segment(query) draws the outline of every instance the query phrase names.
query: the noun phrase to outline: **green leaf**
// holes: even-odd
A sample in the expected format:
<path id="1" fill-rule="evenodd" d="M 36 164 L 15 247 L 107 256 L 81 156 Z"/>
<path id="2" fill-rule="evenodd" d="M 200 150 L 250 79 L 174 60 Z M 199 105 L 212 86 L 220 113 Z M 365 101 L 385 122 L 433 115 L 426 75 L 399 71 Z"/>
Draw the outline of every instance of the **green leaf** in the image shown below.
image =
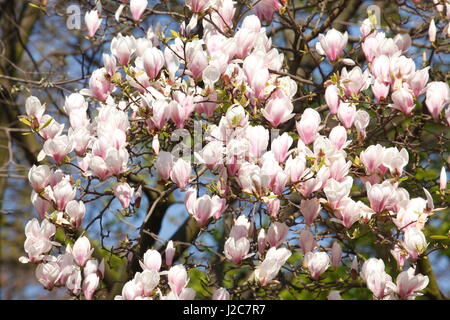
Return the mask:
<path id="1" fill-rule="evenodd" d="M 49 125 L 50 125 L 50 124 L 53 120 L 53 118 L 50 118 L 43 126 L 38 129 L 41 130 L 45 128 Z"/>
<path id="2" fill-rule="evenodd" d="M 450 240 L 448 236 L 442 235 L 433 235 L 429 237 L 432 239 L 437 240 Z"/>
<path id="3" fill-rule="evenodd" d="M 31 127 L 31 123 L 28 119 L 27 117 L 19 117 L 19 121 L 25 124 L 26 125 Z"/>

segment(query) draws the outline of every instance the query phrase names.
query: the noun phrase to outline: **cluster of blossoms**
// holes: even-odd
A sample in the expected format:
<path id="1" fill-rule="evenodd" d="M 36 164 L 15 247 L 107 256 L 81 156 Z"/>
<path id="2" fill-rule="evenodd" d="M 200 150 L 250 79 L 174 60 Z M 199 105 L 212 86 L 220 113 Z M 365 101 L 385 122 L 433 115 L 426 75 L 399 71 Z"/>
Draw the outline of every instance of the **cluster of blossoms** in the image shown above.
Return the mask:
<path id="1" fill-rule="evenodd" d="M 139 208 L 141 185 L 127 178 L 142 171 L 137 155 L 144 146 L 150 145 L 150 170 L 169 186 L 185 193 L 184 202 L 187 211 L 205 232 L 228 213 L 234 200 L 264 207 L 268 224 L 256 224 L 255 215 L 243 213 L 236 217 L 224 245 L 224 257 L 234 264 L 248 263 L 254 268 L 254 281 L 263 287 L 272 284 L 292 254 L 292 247 L 298 247 L 303 256 L 303 263 L 296 268 L 317 281 L 332 266 L 336 268 L 342 264 L 344 252 L 337 239 L 329 250 L 322 245 L 323 235 L 313 226 L 324 221 L 347 233 L 355 224 L 368 224 L 375 219 L 393 222 L 397 235 L 390 251 L 401 269 L 407 261 L 413 264 L 427 249 L 427 241 L 422 231 L 429 216 L 436 211 L 431 194 L 424 188 L 426 198 L 410 198 L 408 191 L 400 186 L 409 158 L 408 150 L 371 144 L 352 159 L 349 150 L 358 141 L 365 141 L 371 117 L 359 102 L 370 87 L 377 104 L 384 104 L 408 115 L 412 113 L 418 99 L 425 93 L 425 103 L 432 117 L 437 120 L 450 98 L 449 85 L 443 82 L 429 82 L 428 67 L 417 71 L 415 62 L 405 54 L 412 41 L 407 34 L 389 38 L 366 21 L 361 28 L 361 47 L 368 63 L 364 71 L 350 59 L 339 60 L 348 44 L 348 35 L 333 29 L 320 36 L 316 49 L 333 63 L 354 66 L 350 71 L 345 67 L 326 84 L 325 99 L 330 115 L 336 115 L 330 125 L 315 108 L 305 108 L 297 120 L 293 102 L 298 86 L 283 67 L 284 55 L 274 48 L 260 20 L 269 20 L 284 4 L 277 1 L 257 1 L 254 15 L 247 15 L 238 27 L 233 25 L 234 1 L 186 1 L 187 6 L 195 15 L 168 39 L 160 30 L 149 29 L 147 35 L 141 38 L 119 34 L 111 40 L 111 54 L 103 54 L 104 66 L 92 72 L 88 88 L 67 96 L 64 108 L 70 123 L 69 129 L 45 113 L 45 108 L 36 97 L 27 98 L 24 120 L 44 142 L 38 161 L 49 159 L 54 164 L 33 166 L 28 175 L 33 191 L 31 199 L 42 221 L 33 220 L 27 224 L 25 250 L 29 255 L 20 261 L 37 263 L 36 276 L 46 289 L 65 285 L 73 295 L 92 298 L 104 274 L 104 265 L 91 258 L 93 249 L 87 237 L 80 237 L 59 256 L 49 254 L 58 243 L 53 240 L 57 227 L 68 232 L 82 228 L 86 210 L 83 200 L 94 193 L 61 170 L 64 165 L 75 167 L 87 184 L 96 179 L 109 185 L 124 209 Z M 158 251 L 149 248 L 139 263 L 143 270 L 126 282 L 118 299 L 195 299 L 195 291 L 187 286 L 189 281 L 187 268 L 181 264 L 173 265 L 174 248 L 170 241 L 165 252 L 165 270 L 161 272 L 162 258 Z M 387 273 L 383 260 L 371 258 L 363 263 L 360 275 L 376 299 L 412 299 L 427 286 L 428 277 L 416 273 L 412 267 L 398 275 L 396 284 Z M 191 134 L 197 125 L 207 130 L 203 137 L 206 144 L 195 151 L 193 159 L 178 154 L 188 146 L 182 143 L 175 145 L 167 133 Z M 139 22 L 148 2 L 130 0 L 130 11 L 134 20 Z M 211 194 L 200 195 L 199 176 L 207 171 L 216 178 L 208 187 Z M 98 14 L 94 12 L 86 15 L 89 37 L 94 37 L 100 25 Z M 281 213 L 289 206 L 299 213 L 295 225 L 304 225 L 296 231 Z M 368 202 L 354 200 L 352 189 L 365 185 Z M 216 299 L 229 299 L 230 295 L 225 288 L 219 288 L 212 297 Z M 354 272 L 358 272 L 358 260 L 346 253 Z M 88 117 L 89 103 L 99 105 L 93 118 Z M 441 191 L 445 193 L 446 175 L 444 167 L 441 176 Z M 194 32 L 201 20 L 203 36 L 200 40 Z M 288 238 L 294 230 L 299 233 L 295 245 Z M 295 130 L 278 133 L 291 123 Z M 297 203 L 290 197 L 295 194 L 301 195 Z M 116 19 L 122 14 L 125 4 L 119 8 Z M 450 124 L 450 111 L 447 107 L 446 118 Z M 331 298 L 339 297 L 339 292 L 332 292 Z"/>
<path id="2" fill-rule="evenodd" d="M 36 218 L 27 223 L 25 228 L 26 240 L 24 246 L 29 257 L 22 256 L 19 260 L 23 263 L 28 263 L 30 262 L 38 264 L 35 273 L 36 277 L 46 290 L 50 290 L 56 287 L 66 287 L 70 293 L 77 297 L 82 293 L 87 300 L 91 300 L 105 274 L 105 265 L 103 259 L 99 265 L 98 260 L 91 257 L 94 249 L 92 248 L 88 238 L 84 236 L 78 238 L 72 246 L 68 244 L 64 254 L 60 254 L 56 256 L 48 254 L 54 246 L 60 246 L 60 242 L 52 241 L 56 231 L 55 225 L 44 219 L 40 225 Z"/>

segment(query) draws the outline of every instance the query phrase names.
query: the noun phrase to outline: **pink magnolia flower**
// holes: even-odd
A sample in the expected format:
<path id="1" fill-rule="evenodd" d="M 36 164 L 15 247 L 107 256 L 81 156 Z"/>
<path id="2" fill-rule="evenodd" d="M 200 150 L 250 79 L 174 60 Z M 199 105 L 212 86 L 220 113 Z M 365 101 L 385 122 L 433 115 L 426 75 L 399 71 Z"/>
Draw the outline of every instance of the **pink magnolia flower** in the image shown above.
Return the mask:
<path id="1" fill-rule="evenodd" d="M 361 162 L 364 164 L 365 170 L 368 175 L 375 173 L 379 173 L 383 174 L 386 170 L 383 165 L 383 161 L 385 148 L 378 144 L 369 146 L 366 150 L 362 151 L 360 155 Z"/>
<path id="2" fill-rule="evenodd" d="M 224 253 L 227 259 L 231 261 L 236 264 L 237 264 L 242 260 L 248 257 L 248 253 L 250 249 L 250 244 L 249 240 L 245 237 L 241 237 L 237 239 L 235 237 L 232 237 L 228 238 L 224 245 Z"/>
<path id="3" fill-rule="evenodd" d="M 130 10 L 134 21 L 139 21 L 146 8 L 148 4 L 148 1 L 146 0 L 130 0 Z"/>
<path id="4" fill-rule="evenodd" d="M 116 184 L 113 190 L 114 194 L 115 197 L 119 200 L 121 204 L 124 209 L 128 208 L 130 205 L 131 200 L 134 194 L 134 188 L 130 187 L 131 186 L 127 183 L 125 182 L 121 182 Z"/>
<path id="5" fill-rule="evenodd" d="M 48 290 L 50 290 L 54 287 L 57 282 L 60 273 L 60 269 L 58 264 L 55 262 L 49 262 L 45 263 L 42 263 L 37 266 L 35 273 L 36 277 L 41 284 Z"/>
<path id="6" fill-rule="evenodd" d="M 304 228 L 300 233 L 299 239 L 300 241 L 300 246 L 304 255 L 305 255 L 309 252 L 312 252 L 317 245 L 317 243 L 314 237 L 314 236 L 308 228 Z"/>
<path id="7" fill-rule="evenodd" d="M 271 149 L 274 154 L 277 161 L 281 163 L 283 163 L 287 157 L 289 149 L 293 143 L 293 139 L 285 132 L 280 136 L 274 139 L 271 144 Z"/>
<path id="8" fill-rule="evenodd" d="M 235 105 L 230 107 L 227 111 L 225 115 L 225 118 L 227 122 L 227 125 L 231 127 L 232 128 L 241 127 L 243 128 L 247 126 L 248 122 L 248 116 L 245 111 L 243 107 L 240 105 Z"/>
<path id="9" fill-rule="evenodd" d="M 67 203 L 65 207 L 65 211 L 69 217 L 69 220 L 75 227 L 76 228 L 80 227 L 81 224 L 86 212 L 85 204 L 81 201 L 78 201 L 72 200 Z"/>
<path id="10" fill-rule="evenodd" d="M 449 85 L 445 82 L 431 82 L 427 85 L 426 94 L 426 99 L 425 101 L 428 109 L 433 118 L 436 119 L 438 118 L 440 113 L 446 104 L 450 103 L 450 89 Z"/>
<path id="11" fill-rule="evenodd" d="M 307 267 L 309 273 L 312 279 L 316 280 L 319 279 L 320 275 L 325 272 L 328 268 L 330 264 L 330 259 L 327 253 L 325 252 L 308 252 L 305 256 L 303 264 Z"/>
<path id="12" fill-rule="evenodd" d="M 116 57 L 119 64 L 123 66 L 128 64 L 132 56 L 136 50 L 136 42 L 134 37 L 128 36 L 123 36 L 120 34 L 113 38 L 111 42 L 111 53 Z"/>
<path id="13" fill-rule="evenodd" d="M 266 246 L 266 233 L 264 229 L 262 228 L 261 228 L 259 233 L 258 234 L 257 240 L 258 252 L 261 254 L 263 254 L 265 250 Z"/>
<path id="14" fill-rule="evenodd" d="M 344 148 L 347 143 L 347 134 L 346 129 L 342 126 L 338 125 L 338 126 L 333 127 L 329 134 L 329 139 L 338 150 L 342 150 Z"/>
<path id="15" fill-rule="evenodd" d="M 157 159 L 155 163 L 155 167 L 163 180 L 168 180 L 170 176 L 173 166 L 173 157 L 171 153 L 169 152 L 164 151 L 160 151 L 160 152 Z"/>
<path id="16" fill-rule="evenodd" d="M 171 289 L 175 294 L 179 295 L 181 292 L 186 286 L 188 282 L 189 281 L 187 272 L 184 266 L 180 265 L 175 265 L 169 269 L 168 276 L 168 282 Z"/>
<path id="17" fill-rule="evenodd" d="M 53 200 L 55 204 L 55 208 L 60 211 L 64 211 L 68 203 L 75 198 L 76 194 L 76 189 L 74 189 L 69 181 L 64 179 L 54 186 L 50 192 L 49 196 Z"/>
<path id="18" fill-rule="evenodd" d="M 311 108 L 306 108 L 303 113 L 300 121 L 296 123 L 296 127 L 302 141 L 307 145 L 313 142 L 317 136 L 318 132 L 320 128 L 320 124 L 321 120 L 320 115 L 317 111 Z"/>
<path id="19" fill-rule="evenodd" d="M 390 209 L 393 205 L 395 200 L 395 193 L 392 186 L 389 181 L 385 181 L 381 184 L 371 185 L 368 181 L 366 184 L 367 194 L 370 204 L 371 208 L 376 212 L 381 212 L 386 209 Z"/>
<path id="20" fill-rule="evenodd" d="M 390 88 L 390 84 L 386 84 L 378 78 L 376 78 L 372 86 L 372 91 L 377 101 L 384 101 L 387 97 L 389 93 Z"/>
<path id="21" fill-rule="evenodd" d="M 390 59 L 388 56 L 384 55 L 380 55 L 375 58 L 372 63 L 370 72 L 371 71 L 372 75 L 382 83 L 386 85 L 391 83 L 392 81 L 390 73 Z"/>
<path id="22" fill-rule="evenodd" d="M 159 271 L 161 267 L 162 261 L 161 254 L 156 250 L 148 249 L 144 254 L 143 258 L 143 262 L 139 260 L 140 266 L 141 266 L 143 270 L 150 270 Z"/>
<path id="23" fill-rule="evenodd" d="M 369 70 L 367 68 L 363 73 L 360 67 L 354 67 L 349 73 L 344 66 L 341 73 L 341 83 L 344 88 L 344 93 L 345 91 L 346 96 L 350 97 L 358 94 L 362 91 L 368 88 L 370 84 L 369 74 Z"/>
<path id="24" fill-rule="evenodd" d="M 265 237 L 267 242 L 270 246 L 271 247 L 276 247 L 282 243 L 285 239 L 286 236 L 289 231 L 288 227 L 286 224 L 278 222 L 273 222 L 275 223 L 272 223 L 268 230 L 266 237 Z"/>
<path id="25" fill-rule="evenodd" d="M 64 159 L 73 149 L 73 141 L 66 135 L 62 135 L 46 140 L 43 146 L 43 152 L 47 155 L 53 158 L 57 163 L 61 163 Z"/>
<path id="26" fill-rule="evenodd" d="M 45 214 L 52 208 L 52 205 L 50 201 L 44 199 L 37 193 L 33 190 L 31 194 L 31 201 L 34 207 L 38 213 L 40 218 L 43 219 L 45 218 Z"/>
<path id="27" fill-rule="evenodd" d="M 78 238 L 74 244 L 72 250 L 71 248 L 71 252 L 74 258 L 74 260 L 79 266 L 83 267 L 90 258 L 94 250 L 94 248 L 91 249 L 91 245 L 88 238 L 84 236 L 79 238 Z"/>
<path id="28" fill-rule="evenodd" d="M 269 130 L 268 130 L 262 126 L 248 126 L 246 129 L 246 136 L 249 142 L 249 152 L 251 157 L 258 158 L 267 150 L 269 139 Z"/>
<path id="29" fill-rule="evenodd" d="M 252 97 L 259 99 L 262 99 L 264 95 L 264 89 L 269 78 L 269 71 L 267 68 L 263 58 L 259 55 L 253 54 L 248 56 L 244 60 L 243 67 L 244 71 L 247 81 L 250 86 L 252 90 Z M 251 32 L 245 29 L 244 29 L 245 32 Z M 247 36 L 243 38 L 248 38 Z"/>
<path id="30" fill-rule="evenodd" d="M 269 22 L 273 20 L 273 15 L 276 11 L 280 10 L 283 6 L 279 0 L 264 0 L 260 1 L 255 1 L 254 3 L 254 7 L 255 13 L 261 21 L 262 20 L 264 19 Z"/>
<path id="31" fill-rule="evenodd" d="M 34 218 L 27 223 L 25 227 L 25 231 L 26 239 L 24 245 L 24 249 L 28 256 L 29 257 L 20 257 L 19 260 L 21 263 L 36 262 L 42 261 L 45 258 L 44 254 L 51 250 L 54 243 L 49 239 L 55 235 L 56 230 L 55 226 L 47 220 L 43 220 L 40 225 L 38 220 Z"/>
<path id="32" fill-rule="evenodd" d="M 41 104 L 38 98 L 34 96 L 31 96 L 26 99 L 25 103 L 26 113 L 27 115 L 31 120 L 33 124 L 33 118 L 39 123 L 45 111 L 45 104 Z"/>
<path id="33" fill-rule="evenodd" d="M 348 176 L 349 169 L 351 166 L 351 161 L 345 161 L 345 157 L 342 156 L 332 161 L 332 162 L 329 168 L 330 176 L 330 177 L 338 182 L 342 182 L 345 181 L 347 174 Z"/>
<path id="34" fill-rule="evenodd" d="M 348 39 L 348 33 L 346 32 L 343 34 L 333 28 L 326 33 L 326 35 L 320 34 L 319 37 L 319 41 L 316 45 L 316 50 L 322 55 L 326 55 L 330 61 L 335 61 L 342 52 L 346 46 Z"/>
<path id="35" fill-rule="evenodd" d="M 436 36 L 437 30 L 434 19 L 433 18 L 430 22 L 429 28 L 428 31 L 428 37 L 431 43 L 436 41 Z"/>
<path id="36" fill-rule="evenodd" d="M 267 197 L 263 197 L 263 200 L 267 207 L 268 212 L 271 217 L 275 217 L 277 216 L 280 209 L 280 199 L 278 199 L 275 195 L 271 195 Z"/>
<path id="37" fill-rule="evenodd" d="M 348 197 L 350 193 L 351 188 L 353 184 L 353 177 L 347 176 L 342 182 L 338 182 L 338 181 L 332 178 L 328 179 L 327 183 L 324 189 L 323 189 L 329 204 L 332 209 L 338 209 L 341 205 L 341 201 Z"/>
<path id="38" fill-rule="evenodd" d="M 308 225 L 312 224 L 319 214 L 321 210 L 320 202 L 317 198 L 313 198 L 311 199 L 301 200 L 300 207 L 300 211 L 302 214 L 304 218 L 304 222 Z"/>
<path id="39" fill-rule="evenodd" d="M 331 262 L 334 267 L 338 267 L 340 264 L 342 256 L 342 249 L 338 242 L 336 241 L 335 241 L 332 246 Z"/>
<path id="40" fill-rule="evenodd" d="M 355 222 L 359 220 L 360 216 L 360 212 L 361 210 L 357 203 L 351 199 L 349 198 L 344 198 L 340 203 L 340 207 L 338 210 L 338 214 L 340 217 L 340 221 L 345 228 L 350 228 Z"/>
<path id="41" fill-rule="evenodd" d="M 169 108 L 169 114 L 172 121 L 176 124 L 177 128 L 184 128 L 184 122 L 189 119 L 190 115 L 194 111 L 195 107 L 193 103 L 193 101 L 192 96 L 188 96 L 180 102 L 176 101 L 171 101 L 168 108 Z"/>
<path id="42" fill-rule="evenodd" d="M 209 8 L 210 4 L 210 0 L 186 0 L 186 5 L 192 12 L 196 13 L 200 13 L 204 11 Z"/>
<path id="43" fill-rule="evenodd" d="M 102 68 L 101 69 L 97 69 L 93 72 L 89 81 L 90 94 L 97 99 L 102 102 L 106 102 L 106 100 L 113 89 L 113 86 L 107 78 L 105 77 L 106 69 Z"/>
<path id="44" fill-rule="evenodd" d="M 395 260 L 396 260 L 398 268 L 402 269 L 405 263 L 409 256 L 410 255 L 397 245 L 395 245 L 393 250 L 390 250 L 391 253 Z"/>
<path id="45" fill-rule="evenodd" d="M 94 294 L 100 282 L 100 279 L 97 274 L 91 273 L 83 280 L 83 292 L 86 299 L 87 300 L 92 300 Z"/>
<path id="46" fill-rule="evenodd" d="M 365 139 L 366 135 L 366 129 L 368 126 L 370 122 L 370 115 L 364 110 L 358 110 L 356 113 L 355 119 L 354 121 L 354 125 L 358 134 L 359 139 Z"/>
<path id="47" fill-rule="evenodd" d="M 416 228 L 409 228 L 405 231 L 403 245 L 409 254 L 412 260 L 416 260 L 420 254 L 422 254 L 426 249 L 428 245 L 426 241 L 425 235 L 421 231 Z"/>
<path id="48" fill-rule="evenodd" d="M 289 120 L 296 115 L 292 113 L 293 111 L 293 106 L 291 102 L 288 98 L 275 98 L 266 103 L 266 107 L 261 111 L 266 120 L 268 120 L 273 127 L 277 127 L 278 125 L 283 123 Z"/>
<path id="49" fill-rule="evenodd" d="M 85 18 L 85 22 L 87 26 L 88 32 L 88 36 L 92 38 L 94 36 L 98 29 L 102 21 L 99 17 L 98 11 L 96 10 L 91 10 L 93 11 L 86 12 Z"/>
<path id="50" fill-rule="evenodd" d="M 293 159 L 291 155 L 285 162 L 285 168 L 284 170 L 287 175 L 290 182 L 293 183 L 299 182 L 303 175 L 305 171 L 306 163 L 306 161 L 304 157 L 299 156 Z"/>
<path id="51" fill-rule="evenodd" d="M 155 79 L 164 65 L 165 62 L 164 57 L 162 51 L 154 47 L 150 48 L 148 48 L 144 51 L 143 58 L 143 66 L 145 71 L 147 75 L 150 79 Z"/>
<path id="52" fill-rule="evenodd" d="M 167 266 L 171 266 L 173 261 L 174 256 L 176 251 L 172 240 L 170 240 L 167 244 L 165 251 L 165 261 Z"/>
<path id="53" fill-rule="evenodd" d="M 183 189 L 189 184 L 189 180 L 191 171 L 191 167 L 190 163 L 181 158 L 179 158 L 174 164 L 171 171 L 170 176 L 171 180 L 175 183 L 182 189 Z"/>
<path id="54" fill-rule="evenodd" d="M 413 299 L 417 296 L 423 295 L 417 292 L 424 289 L 428 286 L 429 280 L 428 276 L 424 276 L 420 274 L 415 275 L 415 269 L 411 267 L 407 271 L 403 271 L 397 276 L 396 283 L 396 293 L 403 299 Z"/>
<path id="55" fill-rule="evenodd" d="M 392 279 L 383 269 L 383 272 L 374 272 L 368 275 L 367 280 L 366 278 L 367 286 L 373 295 L 377 299 L 382 299 L 390 294 L 392 290 L 391 288 L 393 287 Z"/>
<path id="56" fill-rule="evenodd" d="M 391 107 L 397 109 L 406 114 L 411 114 L 412 110 L 414 107 L 414 99 L 412 94 L 409 89 L 403 88 L 401 88 L 397 90 L 391 95 L 393 103 L 394 104 L 388 105 Z"/>
<path id="57" fill-rule="evenodd" d="M 355 105 L 348 103 L 341 103 L 337 113 L 339 121 L 343 124 L 346 129 L 350 128 L 352 126 L 356 116 L 356 109 Z"/>
<path id="58" fill-rule="evenodd" d="M 425 92 L 425 90 L 427 83 L 429 79 L 429 71 L 430 67 L 429 66 L 415 72 L 408 80 L 408 84 L 416 98 L 420 95 Z"/>
<path id="59" fill-rule="evenodd" d="M 394 38 L 395 45 L 404 52 L 406 52 L 411 45 L 412 44 L 412 40 L 409 34 L 405 33 L 406 34 L 397 34 Z"/>
<path id="60" fill-rule="evenodd" d="M 281 268 L 286 262 L 292 254 L 288 249 L 284 248 L 279 248 L 273 247 L 268 250 L 264 260 L 261 264 L 256 267 L 254 274 L 257 281 L 263 286 L 269 284 L 276 277 L 279 272 Z"/>
<path id="61" fill-rule="evenodd" d="M 215 204 L 212 199 L 209 195 L 204 195 L 196 199 L 196 189 L 190 188 L 186 194 L 185 203 L 188 213 L 192 215 L 199 225 L 200 226 L 205 225 L 207 221 L 211 218 L 214 212 L 214 208 Z"/>
<path id="62" fill-rule="evenodd" d="M 28 174 L 28 180 L 29 180 L 32 187 L 33 187 L 34 191 L 38 192 L 42 190 L 49 184 L 49 180 L 52 173 L 53 173 L 51 169 L 46 165 L 42 165 L 38 166 L 33 165 Z"/>
<path id="63" fill-rule="evenodd" d="M 390 173 L 394 176 L 401 176 L 403 172 L 403 168 L 408 164 L 409 160 L 409 155 L 407 149 L 403 148 L 399 151 L 395 147 L 384 149 L 383 156 L 383 163 L 382 161 L 383 166 L 389 169 Z"/>
<path id="64" fill-rule="evenodd" d="M 385 271 L 385 265 L 382 259 L 370 258 L 364 262 L 364 263 L 361 269 L 361 273 L 360 274 L 361 278 L 365 281 L 367 281 L 370 274 L 377 273 L 384 273 Z"/>
<path id="65" fill-rule="evenodd" d="M 325 93 L 325 98 L 326 102 L 331 114 L 337 114 L 338 109 L 340 104 L 339 90 L 337 86 L 335 85 L 331 85 L 326 88 Z"/>
<path id="66" fill-rule="evenodd" d="M 401 82 L 398 80 L 404 80 L 408 79 L 415 74 L 415 70 L 416 68 L 414 60 L 405 56 L 401 55 L 403 56 L 396 57 L 392 57 L 390 60 L 390 71 L 392 80 L 394 81 Z M 396 87 L 395 85 L 394 83 L 394 87 Z"/>
<path id="67" fill-rule="evenodd" d="M 65 97 L 65 103 L 63 109 L 64 107 L 65 112 L 69 115 L 73 112 L 78 110 L 82 111 L 86 111 L 88 108 L 88 104 L 85 99 L 84 96 L 79 93 L 73 93 Z"/>

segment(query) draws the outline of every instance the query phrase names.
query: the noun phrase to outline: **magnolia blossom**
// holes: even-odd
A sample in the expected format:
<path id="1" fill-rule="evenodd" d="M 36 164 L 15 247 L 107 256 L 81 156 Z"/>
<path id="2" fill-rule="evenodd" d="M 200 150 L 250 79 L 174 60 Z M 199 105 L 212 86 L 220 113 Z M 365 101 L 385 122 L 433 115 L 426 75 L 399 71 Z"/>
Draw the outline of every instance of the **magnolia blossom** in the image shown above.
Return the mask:
<path id="1" fill-rule="evenodd" d="M 332 246 L 332 249 L 331 262 L 334 267 L 338 267 L 340 263 L 342 255 L 342 249 L 338 242 L 335 241 Z"/>
<path id="2" fill-rule="evenodd" d="M 134 188 L 130 187 L 131 186 L 127 183 L 119 183 L 115 185 L 114 190 L 114 194 L 119 200 L 123 208 L 128 208 L 130 205 L 130 203 L 134 193 Z"/>
<path id="3" fill-rule="evenodd" d="M 145 252 L 145 253 L 143 257 L 143 263 L 141 260 L 139 263 L 143 270 L 150 270 L 159 271 L 161 267 L 162 261 L 162 260 L 161 256 L 159 252 L 155 250 L 150 249 Z"/>
<path id="4" fill-rule="evenodd" d="M 440 113 L 446 105 L 450 103 L 450 88 L 447 82 L 431 82 L 427 85 L 426 92 L 426 98 L 425 102 L 430 113 L 434 119 L 438 118 Z"/>
<path id="5" fill-rule="evenodd" d="M 315 219 L 319 214 L 321 210 L 320 202 L 317 198 L 314 198 L 310 199 L 302 200 L 300 204 L 300 211 L 302 214 L 304 218 L 305 223 L 309 225 L 313 223 Z"/>
<path id="6" fill-rule="evenodd" d="M 289 230 L 288 226 L 286 224 L 278 222 L 274 222 L 269 228 L 267 234 L 265 238 L 270 247 L 276 247 L 282 243 L 283 243 L 287 234 Z"/>
<path id="7" fill-rule="evenodd" d="M 42 261 L 45 257 L 45 253 L 49 252 L 52 248 L 55 243 L 50 240 L 54 235 L 56 231 L 56 227 L 47 220 L 43 220 L 40 225 L 38 220 L 34 218 L 27 223 L 25 227 L 25 231 L 26 239 L 24 245 L 24 249 L 28 256 L 29 257 L 20 257 L 19 260 L 21 263 L 36 262 Z"/>
<path id="8" fill-rule="evenodd" d="M 134 21 L 139 21 L 141 17 L 147 6 L 148 2 L 147 0 L 130 0 L 130 10 Z"/>
<path id="9" fill-rule="evenodd" d="M 283 265 L 284 265 L 291 255 L 291 252 L 285 248 L 281 248 L 277 249 L 274 246 L 267 251 L 264 261 L 260 265 L 256 267 L 255 272 L 255 278 L 263 285 L 270 283 L 276 276 L 280 270 Z"/>
<path id="10" fill-rule="evenodd" d="M 302 141 L 307 145 L 314 142 L 318 132 L 321 120 L 319 113 L 313 109 L 307 107 L 303 113 L 300 121 L 296 123 L 296 127 Z"/>
<path id="11" fill-rule="evenodd" d="M 94 248 L 91 249 L 91 245 L 89 240 L 87 237 L 83 236 L 83 237 L 78 238 L 76 242 L 74 244 L 72 250 L 71 248 L 71 252 L 74 258 L 74 260 L 79 266 L 83 267 L 91 256 L 94 250 Z"/>
<path id="12" fill-rule="evenodd" d="M 165 261 L 167 266 L 171 266 L 172 264 L 175 253 L 176 249 L 175 251 L 174 245 L 172 240 L 170 240 L 167 244 L 165 251 Z"/>
<path id="13" fill-rule="evenodd" d="M 330 61 L 335 61 L 342 52 L 345 47 L 346 47 L 348 39 L 348 33 L 346 32 L 343 34 L 335 29 L 331 29 L 325 35 L 321 34 L 319 36 L 319 41 L 316 45 L 316 49 L 319 54 L 327 56 Z"/>
<path id="14" fill-rule="evenodd" d="M 300 237 L 299 238 L 300 242 L 300 246 L 303 253 L 305 256 L 308 252 L 312 252 L 317 245 L 317 243 L 314 237 L 314 236 L 308 228 L 304 228 L 300 233 Z"/>
<path id="15" fill-rule="evenodd" d="M 38 98 L 34 96 L 31 96 L 26 99 L 25 104 L 26 113 L 27 115 L 30 119 L 33 124 L 33 119 L 34 119 L 38 122 L 37 124 L 39 125 L 41 119 L 45 111 L 45 104 L 41 104 Z"/>
<path id="16" fill-rule="evenodd" d="M 191 167 L 190 163 L 181 158 L 179 158 L 174 164 L 170 173 L 170 177 L 172 181 L 173 181 L 182 189 L 183 189 L 189 184 L 189 180 L 191 171 Z"/>
<path id="17" fill-rule="evenodd" d="M 88 36 L 93 38 L 98 29 L 102 21 L 103 20 L 99 18 L 98 11 L 96 10 L 91 10 L 93 11 L 86 12 L 85 18 L 85 22 L 88 30 Z"/>
<path id="18" fill-rule="evenodd" d="M 312 279 L 316 280 L 319 279 L 320 275 L 325 272 L 328 268 L 330 264 L 330 259 L 327 253 L 325 252 L 308 252 L 305 256 L 303 264 L 307 268 L 310 275 Z"/>
<path id="19" fill-rule="evenodd" d="M 340 104 L 339 90 L 337 86 L 335 85 L 331 85 L 326 88 L 325 93 L 325 98 L 326 102 L 331 114 L 337 114 L 338 109 Z"/>
<path id="20" fill-rule="evenodd" d="M 427 244 L 425 236 L 421 231 L 415 228 L 410 228 L 405 231 L 403 244 L 405 249 L 406 249 L 412 259 L 415 260 L 417 259 L 419 255 L 423 253 L 426 249 L 428 244 Z"/>
<path id="21" fill-rule="evenodd" d="M 277 127 L 278 125 L 283 123 L 294 117 L 293 110 L 293 106 L 289 99 L 285 98 L 274 98 L 267 103 L 265 108 L 261 110 L 262 113 L 266 120 L 268 120 L 273 127 Z"/>
<path id="22" fill-rule="evenodd" d="M 229 237 L 225 243 L 224 248 L 224 253 L 227 259 L 228 259 L 234 263 L 237 264 L 242 260 L 248 257 L 248 253 L 250 249 L 250 244 L 249 240 L 245 237 L 242 237 L 237 239 L 234 237 Z"/>
<path id="23" fill-rule="evenodd" d="M 420 274 L 415 275 L 415 269 L 411 267 L 406 271 L 401 272 L 397 277 L 396 282 L 396 287 L 395 292 L 403 299 L 413 299 L 417 296 L 423 295 L 417 291 L 422 290 L 428 286 L 429 280 L 428 276 L 424 276 Z"/>
<path id="24" fill-rule="evenodd" d="M 187 272 L 185 267 L 181 265 L 175 265 L 169 269 L 168 276 L 168 282 L 171 289 L 175 294 L 179 295 L 186 286 L 188 284 L 189 280 Z"/>

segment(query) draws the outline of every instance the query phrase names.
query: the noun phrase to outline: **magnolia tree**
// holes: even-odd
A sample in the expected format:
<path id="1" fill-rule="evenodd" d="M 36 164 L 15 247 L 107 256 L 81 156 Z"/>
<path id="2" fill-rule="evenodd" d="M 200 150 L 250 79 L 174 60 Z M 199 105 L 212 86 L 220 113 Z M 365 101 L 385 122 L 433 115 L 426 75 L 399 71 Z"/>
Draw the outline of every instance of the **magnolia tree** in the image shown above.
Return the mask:
<path id="1" fill-rule="evenodd" d="M 338 1 L 320 1 L 315 5 L 273 0 L 259 0 L 252 4 L 225 0 L 189 0 L 181 10 L 160 12 L 143 0 L 115 2 L 108 11 L 91 8 L 83 13 L 85 37 L 95 46 L 111 24 L 120 30 L 103 48 L 103 64 L 89 75 L 89 86 L 65 95 L 65 103 L 60 106 L 68 120 L 50 113 L 37 97 L 29 96 L 25 102 L 26 114 L 19 118 L 43 145 L 27 177 L 32 190 L 31 201 L 39 216 L 26 223 L 23 263 L 34 264 L 37 281 L 47 290 L 63 286 L 74 299 L 151 299 L 349 299 L 354 297 L 380 299 L 414 299 L 426 292 L 428 298 L 442 298 L 428 258 L 430 252 L 445 249 L 448 233 L 425 235 L 430 224 L 438 215 L 448 215 L 447 164 L 449 154 L 450 92 L 442 63 L 448 62 L 450 3 L 445 1 L 407 3 L 405 9 L 423 18 L 423 25 L 406 28 L 382 28 L 380 12 L 369 10 L 365 20 L 356 26 L 359 36 L 350 36 L 342 25 L 335 26 L 332 21 L 343 12 Z M 158 236 L 163 216 L 175 204 L 178 211 L 186 210 L 189 216 L 168 239 Z M 143 28 L 145 17 L 162 13 L 180 22 L 177 28 L 156 24 Z M 306 58 L 315 69 L 314 74 L 296 71 Z M 430 177 L 419 174 L 431 163 L 440 173 Z M 287 32 L 283 41 L 271 39 L 279 32 Z M 115 231 L 118 224 L 127 225 L 125 234 Z M 437 54 L 443 54 L 437 64 L 431 63 Z"/>

